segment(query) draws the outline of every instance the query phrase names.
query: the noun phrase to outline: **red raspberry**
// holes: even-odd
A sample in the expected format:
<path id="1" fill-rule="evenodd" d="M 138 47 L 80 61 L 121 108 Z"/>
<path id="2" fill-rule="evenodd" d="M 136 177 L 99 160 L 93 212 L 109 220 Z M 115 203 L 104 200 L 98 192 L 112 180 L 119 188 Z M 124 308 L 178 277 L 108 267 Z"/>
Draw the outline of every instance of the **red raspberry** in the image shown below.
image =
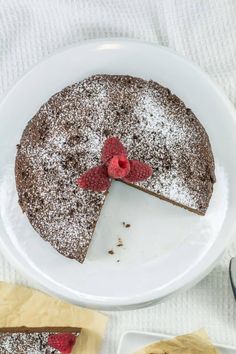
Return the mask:
<path id="1" fill-rule="evenodd" d="M 123 155 L 127 156 L 127 152 L 126 150 L 118 138 L 114 137 L 111 137 L 106 140 L 102 149 L 101 159 L 103 163 L 107 164 L 115 155 Z"/>
<path id="2" fill-rule="evenodd" d="M 110 184 L 110 181 L 107 173 L 107 169 L 106 166 L 97 166 L 92 168 L 87 171 L 82 175 L 80 177 L 76 182 L 81 188 L 99 192 L 101 191 L 105 191 L 109 188 Z"/>
<path id="3" fill-rule="evenodd" d="M 129 161 L 125 155 L 116 155 L 118 156 L 114 156 L 110 161 L 108 167 L 108 175 L 113 178 L 122 178 L 129 174 L 130 169 L 130 165 Z"/>
<path id="4" fill-rule="evenodd" d="M 145 180 L 152 175 L 152 168 L 147 164 L 141 162 L 137 160 L 129 160 L 130 164 L 130 170 L 129 174 L 124 177 L 123 180 L 126 182 L 138 182 L 144 180 Z"/>
<path id="5" fill-rule="evenodd" d="M 52 347 L 58 350 L 63 354 L 68 354 L 72 352 L 72 349 L 76 341 L 76 336 L 70 333 L 57 333 L 59 334 L 54 334 L 49 336 L 48 339 L 48 344 Z"/>

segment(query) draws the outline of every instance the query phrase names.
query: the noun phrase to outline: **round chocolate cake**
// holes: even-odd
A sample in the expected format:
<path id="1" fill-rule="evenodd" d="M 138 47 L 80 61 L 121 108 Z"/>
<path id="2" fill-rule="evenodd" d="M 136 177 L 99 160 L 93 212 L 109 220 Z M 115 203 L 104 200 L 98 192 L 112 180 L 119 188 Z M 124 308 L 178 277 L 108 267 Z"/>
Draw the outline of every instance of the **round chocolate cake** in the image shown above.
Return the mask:
<path id="1" fill-rule="evenodd" d="M 19 145 L 16 160 L 16 184 L 21 208 L 26 214 L 35 230 L 59 252 L 67 257 L 83 262 L 85 258 L 100 212 L 106 196 L 106 192 L 95 192 L 79 188 L 74 181 L 87 170 L 99 164 L 102 147 L 106 138 L 117 137 L 125 146 L 131 159 L 139 160 L 149 164 L 153 172 L 150 178 L 130 185 L 201 215 L 205 214 L 211 197 L 215 180 L 213 155 L 207 133 L 192 111 L 177 97 L 158 83 L 128 76 L 95 75 L 81 82 L 67 87 L 49 99 L 26 126 Z"/>

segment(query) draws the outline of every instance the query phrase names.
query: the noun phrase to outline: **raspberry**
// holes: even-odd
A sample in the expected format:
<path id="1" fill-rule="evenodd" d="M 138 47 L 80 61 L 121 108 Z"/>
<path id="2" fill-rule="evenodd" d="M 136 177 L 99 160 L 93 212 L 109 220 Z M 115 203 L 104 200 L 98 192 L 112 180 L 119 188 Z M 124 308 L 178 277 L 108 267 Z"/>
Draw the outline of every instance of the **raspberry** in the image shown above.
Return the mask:
<path id="1" fill-rule="evenodd" d="M 130 164 L 130 170 L 129 174 L 124 177 L 123 180 L 126 182 L 138 182 L 146 179 L 151 176 L 152 172 L 152 168 L 147 164 L 141 162 L 137 160 L 129 160 Z"/>
<path id="2" fill-rule="evenodd" d="M 106 164 L 116 155 L 123 155 L 127 156 L 127 152 L 126 150 L 118 138 L 114 137 L 107 138 L 102 149 L 102 153 L 101 158 L 102 162 Z"/>
<path id="3" fill-rule="evenodd" d="M 113 178 L 122 178 L 129 174 L 130 169 L 130 165 L 129 161 L 125 155 L 115 155 L 110 161 L 108 165 L 108 175 Z"/>
<path id="4" fill-rule="evenodd" d="M 81 188 L 99 192 L 101 191 L 105 191 L 109 188 L 110 184 L 110 181 L 107 172 L 107 168 L 104 166 L 97 166 L 92 168 L 87 171 L 82 175 L 80 177 L 76 182 Z"/>
<path id="5" fill-rule="evenodd" d="M 50 335 L 48 338 L 48 344 L 59 351 L 63 354 L 68 354 L 72 352 L 72 349 L 76 341 L 76 336 L 70 333 L 57 333 L 59 334 Z"/>

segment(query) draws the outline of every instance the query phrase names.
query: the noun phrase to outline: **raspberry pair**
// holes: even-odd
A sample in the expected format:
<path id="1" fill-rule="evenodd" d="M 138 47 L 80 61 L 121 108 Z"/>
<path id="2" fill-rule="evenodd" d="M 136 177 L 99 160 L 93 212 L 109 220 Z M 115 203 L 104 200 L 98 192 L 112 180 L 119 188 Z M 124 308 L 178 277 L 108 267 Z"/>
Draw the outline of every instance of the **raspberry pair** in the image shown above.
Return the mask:
<path id="1" fill-rule="evenodd" d="M 112 137 L 106 140 L 102 149 L 101 160 L 103 164 L 92 168 L 85 172 L 76 182 L 81 188 L 99 192 L 108 190 L 111 183 L 111 179 L 119 179 L 125 182 L 130 183 L 138 182 L 146 179 L 152 175 L 152 169 L 149 165 L 144 163 L 137 160 L 129 160 L 127 156 L 127 151 L 118 138 Z"/>

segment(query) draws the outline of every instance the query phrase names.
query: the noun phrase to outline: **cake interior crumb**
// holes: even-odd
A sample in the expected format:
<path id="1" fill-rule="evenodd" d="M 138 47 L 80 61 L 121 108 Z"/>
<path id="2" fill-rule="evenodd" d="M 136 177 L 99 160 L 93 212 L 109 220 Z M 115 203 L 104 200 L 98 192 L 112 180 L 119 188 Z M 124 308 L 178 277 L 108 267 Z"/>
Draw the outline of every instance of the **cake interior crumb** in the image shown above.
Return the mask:
<path id="1" fill-rule="evenodd" d="M 118 241 L 118 242 L 116 246 L 118 247 L 122 247 L 123 245 L 123 241 L 119 236 Z"/>

